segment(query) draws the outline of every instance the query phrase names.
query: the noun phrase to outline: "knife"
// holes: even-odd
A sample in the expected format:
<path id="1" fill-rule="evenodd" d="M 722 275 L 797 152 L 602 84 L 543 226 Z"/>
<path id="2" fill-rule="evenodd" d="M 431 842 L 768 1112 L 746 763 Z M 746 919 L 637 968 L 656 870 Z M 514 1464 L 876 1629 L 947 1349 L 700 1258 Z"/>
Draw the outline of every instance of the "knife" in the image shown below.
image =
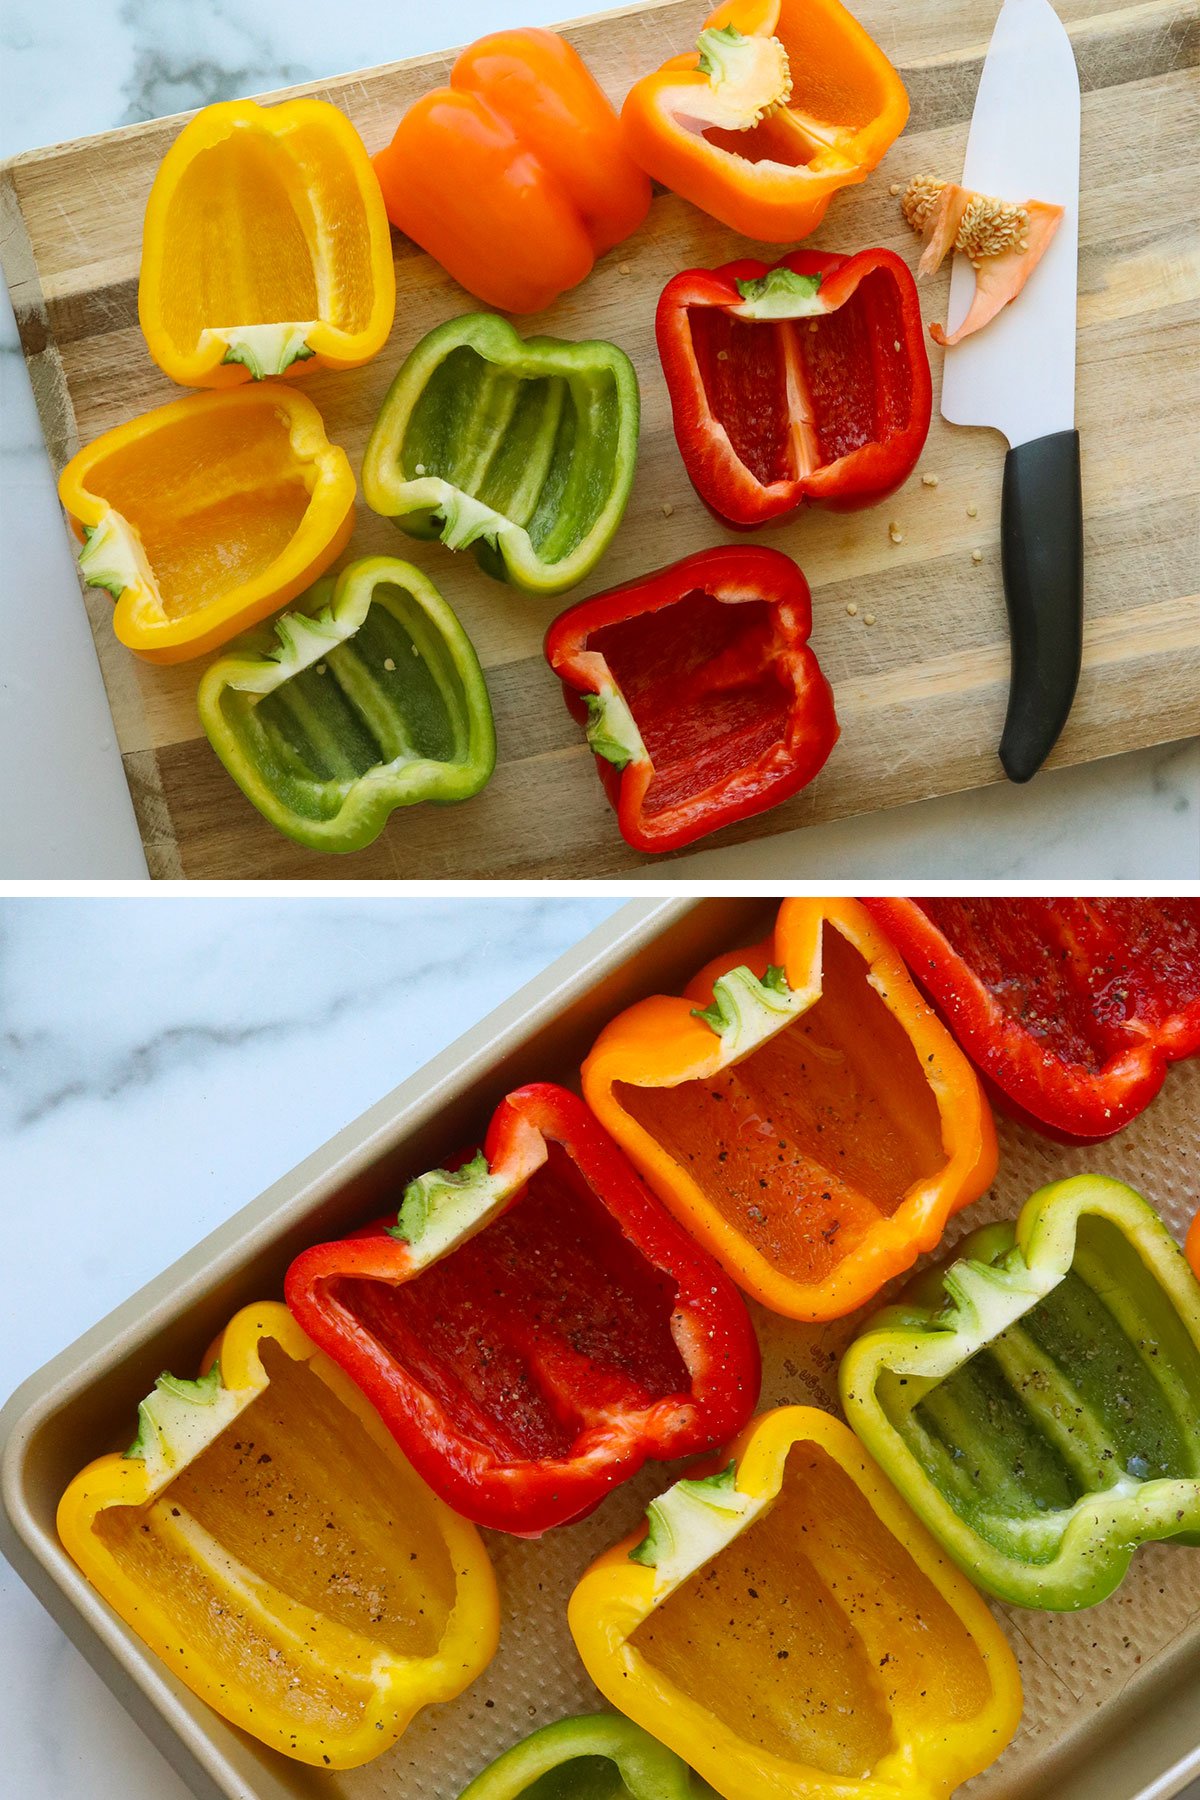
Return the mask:
<path id="1" fill-rule="evenodd" d="M 1020 204 L 1028 198 L 1060 204 L 1066 210 L 1049 247 L 1018 298 L 981 330 L 945 352 L 941 412 L 952 424 L 994 426 L 1008 441 L 1001 501 L 1002 569 L 1011 636 L 1011 668 L 1008 707 L 999 753 L 1006 775 L 1014 782 L 1028 781 L 1043 764 L 1067 720 L 1078 683 L 1082 652 L 1083 548 L 1079 442 L 1074 416 L 1080 100 L 1077 69 L 1066 32 L 1048 0 L 1004 0 L 984 63 L 968 138 L 962 186 Z M 950 289 L 948 331 L 964 318 L 975 286 L 969 261 L 956 253 Z"/>

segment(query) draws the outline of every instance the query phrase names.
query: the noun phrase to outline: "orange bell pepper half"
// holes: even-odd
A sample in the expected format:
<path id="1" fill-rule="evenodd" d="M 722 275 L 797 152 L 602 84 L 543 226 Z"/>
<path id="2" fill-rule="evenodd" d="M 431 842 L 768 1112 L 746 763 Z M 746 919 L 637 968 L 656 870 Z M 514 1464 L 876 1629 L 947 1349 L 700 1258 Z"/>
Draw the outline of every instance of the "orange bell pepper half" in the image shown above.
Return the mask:
<path id="1" fill-rule="evenodd" d="M 865 30 L 837 0 L 728 0 L 709 17 L 693 54 L 673 59 L 635 84 L 623 106 L 622 123 L 627 150 L 650 175 L 732 229 L 754 239 L 780 244 L 803 238 L 817 228 L 838 188 L 863 181 L 905 126 L 910 104 L 899 75 Z"/>
<path id="2" fill-rule="evenodd" d="M 539 312 L 586 277 L 597 257 L 632 233 L 647 215 L 651 184 L 623 146 L 618 118 L 573 47 L 552 31 L 527 28 L 488 35 L 460 53 L 448 85 L 424 95 L 405 114 L 390 145 L 373 159 L 391 223 L 426 250 L 468 291 L 496 309 L 521 314 Z"/>
<path id="3" fill-rule="evenodd" d="M 791 898 L 782 904 L 772 936 L 752 949 L 725 954 L 704 968 L 680 997 L 657 996 L 638 1003 L 605 1027 L 582 1068 L 587 1102 L 661 1199 L 747 1292 L 774 1311 L 796 1319 L 828 1320 L 850 1313 L 937 1244 L 949 1217 L 983 1193 L 995 1173 L 997 1153 L 992 1115 L 973 1068 L 913 985 L 897 952 L 854 899 Z"/>

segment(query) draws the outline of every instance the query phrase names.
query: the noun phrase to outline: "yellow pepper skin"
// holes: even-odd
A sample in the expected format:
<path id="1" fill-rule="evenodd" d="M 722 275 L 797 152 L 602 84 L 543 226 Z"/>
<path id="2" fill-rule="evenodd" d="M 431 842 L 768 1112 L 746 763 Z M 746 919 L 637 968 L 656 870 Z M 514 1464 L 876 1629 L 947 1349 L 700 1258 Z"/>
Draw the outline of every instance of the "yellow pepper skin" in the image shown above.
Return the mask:
<path id="1" fill-rule="evenodd" d="M 962 1782 L 992 1764 L 1016 1731 L 1021 1711 L 1021 1682 L 1013 1653 L 982 1598 L 939 1549 L 840 1421 L 817 1409 L 787 1406 L 757 1417 L 731 1448 L 718 1474 L 679 1482 L 651 1506 L 647 1524 L 596 1560 L 569 1600 L 569 1627 L 588 1673 L 608 1700 L 686 1761 L 727 1800 L 943 1800 Z"/>
<path id="2" fill-rule="evenodd" d="M 155 409 L 102 435 L 72 458 L 59 477 L 59 497 L 84 545 L 78 560 L 86 583 L 105 588 L 116 601 L 113 623 L 117 639 L 147 661 L 166 664 L 189 660 L 226 642 L 302 593 L 340 554 L 351 534 L 356 483 L 345 451 L 328 441 L 320 414 L 308 398 L 284 385 L 194 395 Z"/>
<path id="3" fill-rule="evenodd" d="M 803 897 L 783 901 L 772 936 L 758 946 L 725 954 L 702 969 L 681 996 L 653 996 L 632 1006 L 605 1027 L 582 1068 L 583 1092 L 591 1108 L 668 1208 L 748 1293 L 777 1313 L 796 1319 L 828 1320 L 854 1311 L 938 1242 L 950 1216 L 982 1195 L 996 1172 L 997 1148 L 990 1108 L 970 1063 L 916 990 L 898 953 L 855 899 Z"/>
<path id="4" fill-rule="evenodd" d="M 266 108 L 246 99 L 207 106 L 186 125 L 163 159 L 152 187 L 145 218 L 138 302 L 141 325 L 151 357 L 169 377 L 187 387 L 223 387 L 306 368 L 351 368 L 369 361 L 385 343 L 395 314 L 395 281 L 389 227 L 379 185 L 362 142 L 348 119 L 331 103 L 305 97 Z"/>
<path id="5" fill-rule="evenodd" d="M 282 1304 L 264 1301 L 235 1314 L 206 1359 L 207 1376 L 194 1383 L 163 1375 L 140 1409 L 139 1435 L 128 1453 L 102 1456 L 74 1478 L 58 1507 L 58 1532 L 66 1550 L 121 1618 L 191 1690 L 232 1723 L 291 1758 L 320 1767 L 350 1769 L 393 1746 L 420 1707 L 458 1695 L 488 1665 L 498 1642 L 499 1615 L 495 1578 L 478 1534 L 425 1488 L 357 1388 L 305 1336 Z"/>

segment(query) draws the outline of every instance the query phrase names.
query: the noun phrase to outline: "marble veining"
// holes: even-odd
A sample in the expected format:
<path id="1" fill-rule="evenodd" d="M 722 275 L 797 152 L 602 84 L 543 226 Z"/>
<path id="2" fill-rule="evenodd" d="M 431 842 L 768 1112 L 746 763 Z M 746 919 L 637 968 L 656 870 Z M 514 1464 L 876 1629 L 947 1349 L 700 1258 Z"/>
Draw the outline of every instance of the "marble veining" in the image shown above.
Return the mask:
<path id="1" fill-rule="evenodd" d="M 352 8 L 298 0 L 93 0 L 86 13 L 86 48 L 81 47 L 80 12 L 71 0 L 3 0 L 0 15 L 0 156 L 230 97 L 441 49 L 515 21 L 504 0 L 443 0 L 435 7 L 408 0 L 361 0 Z M 0 766 L 13 773 L 0 790 L 0 878 L 141 877 L 145 865 L 95 657 L 5 293 L 0 299 L 0 461 L 5 529 L 4 660 L 0 673 Z M 665 868 L 648 864 L 643 878 L 872 878 L 917 877 L 1170 879 L 1200 877 L 1200 741 L 1043 774 L 1025 790 L 999 786 L 736 846 L 704 849 Z M 521 0 L 520 23 L 544 23 L 587 8 L 561 0 Z"/>
<path id="2" fill-rule="evenodd" d="M 503 1000 L 614 910 L 614 901 L 537 899 L 436 902 L 302 898 L 286 901 L 0 900 L 0 1202 L 6 1281 L 0 1340 L 0 1402 L 37 1367 Z M 7 1565 L 0 1561 L 0 1790 L 27 1800 L 186 1800 L 184 1787 Z"/>

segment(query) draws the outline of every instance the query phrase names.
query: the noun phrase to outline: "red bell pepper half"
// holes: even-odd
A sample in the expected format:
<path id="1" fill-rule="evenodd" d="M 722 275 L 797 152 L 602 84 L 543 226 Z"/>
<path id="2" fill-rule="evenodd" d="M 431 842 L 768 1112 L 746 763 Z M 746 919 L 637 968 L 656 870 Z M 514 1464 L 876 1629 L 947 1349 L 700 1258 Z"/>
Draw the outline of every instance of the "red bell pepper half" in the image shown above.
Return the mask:
<path id="1" fill-rule="evenodd" d="M 755 1408 L 761 1378 L 758 1345 L 744 1303 L 729 1279 L 658 1203 L 580 1098 L 558 1086 L 537 1083 L 508 1094 L 493 1115 L 482 1152 L 451 1170 L 434 1170 L 407 1185 L 398 1221 L 383 1219 L 346 1239 L 313 1247 L 295 1259 L 285 1281 L 287 1303 L 304 1330 L 362 1388 L 421 1477 L 454 1509 L 477 1524 L 531 1537 L 583 1515 L 650 1458 L 670 1459 L 706 1449 L 740 1429 Z"/>
<path id="2" fill-rule="evenodd" d="M 744 259 L 714 269 L 687 269 L 667 283 L 657 307 L 656 332 L 681 457 L 698 495 L 717 516 L 734 527 L 751 528 L 792 513 L 807 501 L 846 511 L 880 501 L 911 474 L 926 440 L 931 414 L 931 381 L 916 288 L 905 263 L 891 251 L 873 248 L 848 256 L 798 250 L 773 266 Z"/>
<path id="3" fill-rule="evenodd" d="M 581 602 L 558 617 L 547 634 L 544 653 L 563 684 L 569 710 L 583 724 L 622 834 L 635 849 L 648 852 L 674 851 L 713 831 L 772 807 L 805 787 L 824 765 L 839 735 L 831 690 L 808 643 L 812 619 L 810 590 L 799 567 L 785 554 L 758 546 L 724 546 L 696 554 L 654 574 Z"/>
<path id="4" fill-rule="evenodd" d="M 1096 1141 L 1124 1127 L 1148 1105 L 1163 1083 L 1168 1063 L 1200 1052 L 1200 898 L 1033 898 L 877 898 L 864 901 L 1007 1108 L 1047 1134 L 1072 1141 Z"/>

